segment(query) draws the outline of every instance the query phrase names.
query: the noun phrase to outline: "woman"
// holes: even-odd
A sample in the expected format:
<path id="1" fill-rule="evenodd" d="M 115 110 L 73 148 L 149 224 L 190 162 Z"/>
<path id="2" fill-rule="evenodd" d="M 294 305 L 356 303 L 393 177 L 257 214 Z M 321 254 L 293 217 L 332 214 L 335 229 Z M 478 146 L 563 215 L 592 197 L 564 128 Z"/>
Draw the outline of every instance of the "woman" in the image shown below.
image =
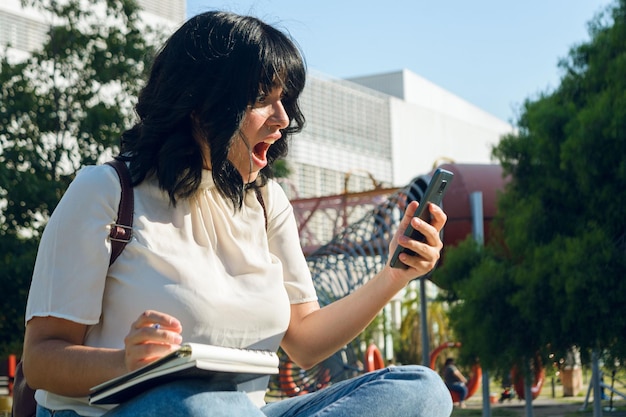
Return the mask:
<path id="1" fill-rule="evenodd" d="M 55 210 L 42 237 L 26 312 L 27 324 L 23 359 L 25 376 L 32 387 L 37 389 L 38 416 L 133 416 L 137 415 L 224 416 L 314 416 L 330 410 L 336 416 L 448 416 L 452 408 L 447 390 L 437 374 L 418 366 L 386 369 L 334 385 L 317 393 L 264 405 L 267 376 L 232 389 L 192 379 L 162 385 L 114 408 L 88 405 L 89 387 L 136 369 L 178 348 L 182 341 L 276 350 L 280 346 L 300 367 L 307 368 L 327 358 L 360 333 L 388 301 L 413 278 L 424 274 L 434 267 L 443 244 L 438 235 L 447 217 L 437 206 L 431 206 L 432 225 L 410 218 L 418 203 L 411 203 L 389 248 L 392 252 L 399 243 L 419 254 L 402 258 L 408 270 L 386 267 L 363 287 L 333 304 L 320 309 L 299 241 L 293 211 L 282 189 L 270 179 L 272 163 L 286 154 L 290 135 L 301 130 L 304 120 L 297 101 L 305 83 L 305 65 L 294 43 L 281 32 L 255 18 L 210 11 L 190 19 L 169 39 L 158 55 L 136 106 L 139 122 L 123 135 L 121 158 L 126 161 L 133 179 L 135 208 L 132 239 L 115 263 L 109 268 L 110 243 L 107 239 L 109 227 L 115 221 L 121 189 L 115 171 L 106 165 L 82 168 Z M 426 244 L 411 240 L 401 234 L 410 223 L 427 237 Z"/>

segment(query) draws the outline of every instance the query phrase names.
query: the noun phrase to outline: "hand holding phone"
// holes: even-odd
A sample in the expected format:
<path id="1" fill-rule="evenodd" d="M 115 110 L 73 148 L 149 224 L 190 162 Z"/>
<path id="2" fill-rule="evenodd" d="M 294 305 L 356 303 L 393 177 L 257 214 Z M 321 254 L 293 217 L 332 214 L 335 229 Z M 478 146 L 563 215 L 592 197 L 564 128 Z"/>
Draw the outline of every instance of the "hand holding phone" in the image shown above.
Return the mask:
<path id="1" fill-rule="evenodd" d="M 441 206 L 444 195 L 453 178 L 453 173 L 444 169 L 438 168 L 435 172 L 426 190 L 414 215 L 424 221 L 430 223 L 431 219 L 430 212 L 428 208 L 428 203 L 432 203 Z M 395 268 L 408 269 L 407 265 L 403 264 L 398 258 L 401 253 L 406 253 L 414 256 L 416 252 L 398 245 L 390 261 L 390 266 Z M 420 232 L 415 230 L 410 224 L 405 231 L 405 235 L 421 242 L 425 242 L 425 236 Z"/>

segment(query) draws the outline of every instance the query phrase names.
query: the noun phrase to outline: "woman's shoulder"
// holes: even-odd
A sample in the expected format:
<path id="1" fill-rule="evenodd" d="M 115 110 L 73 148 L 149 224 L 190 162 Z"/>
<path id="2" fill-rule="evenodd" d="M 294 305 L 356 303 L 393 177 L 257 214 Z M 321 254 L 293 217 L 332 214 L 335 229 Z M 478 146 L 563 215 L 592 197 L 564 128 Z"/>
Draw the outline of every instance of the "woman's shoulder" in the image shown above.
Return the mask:
<path id="1" fill-rule="evenodd" d="M 74 196 L 79 195 L 89 198 L 88 196 L 96 196 L 97 199 L 111 200 L 116 201 L 119 197 L 121 190 L 121 186 L 119 178 L 114 168 L 106 164 L 101 165 L 90 165 L 81 167 L 65 193 Z"/>
<path id="2" fill-rule="evenodd" d="M 280 212 L 291 206 L 290 202 L 284 190 L 280 184 L 274 179 L 270 179 L 267 183 L 262 189 L 263 198 L 267 200 L 267 204 L 268 210 L 272 210 Z"/>
<path id="3" fill-rule="evenodd" d="M 87 185 L 109 185 L 113 182 L 119 182 L 118 176 L 114 168 L 106 163 L 101 165 L 90 165 L 84 166 L 78 170 L 75 178 L 72 183 L 74 184 Z"/>

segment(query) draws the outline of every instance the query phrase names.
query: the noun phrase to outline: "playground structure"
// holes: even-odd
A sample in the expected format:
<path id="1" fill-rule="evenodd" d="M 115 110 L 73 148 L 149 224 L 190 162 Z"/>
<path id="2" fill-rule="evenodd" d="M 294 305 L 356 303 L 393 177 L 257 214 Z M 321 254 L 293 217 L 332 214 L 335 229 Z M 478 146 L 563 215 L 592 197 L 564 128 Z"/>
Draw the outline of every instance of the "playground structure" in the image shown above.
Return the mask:
<path id="1" fill-rule="evenodd" d="M 538 358 L 532 363 L 531 370 L 534 379 L 530 385 L 530 392 L 532 399 L 535 399 L 541 392 L 545 379 L 545 368 L 541 363 L 540 359 Z M 515 392 L 520 400 L 525 400 L 525 380 L 521 373 L 516 366 L 511 369 L 511 378 Z"/>
<path id="2" fill-rule="evenodd" d="M 0 416 L 5 415 L 2 413 L 7 413 L 6 415 L 10 415 L 12 406 L 13 384 L 16 366 L 16 355 L 10 355 L 0 366 L 0 390 Z"/>
<path id="3" fill-rule="evenodd" d="M 590 395 L 592 390 L 594 391 L 593 406 L 594 412 L 594 416 L 602 414 L 602 410 L 600 407 L 600 399 L 605 396 L 605 390 L 609 392 L 609 405 L 604 408 L 604 411 L 612 412 L 616 410 L 613 406 L 614 395 L 617 395 L 626 401 L 626 383 L 616 377 L 616 368 L 612 369 L 611 374 L 611 381 L 609 385 L 604 382 L 604 376 L 599 367 L 599 361 L 597 352 L 592 352 L 592 367 L 593 365 L 592 376 L 587 391 L 583 405 L 580 411 L 585 411 L 589 405 L 590 401 Z M 619 391 L 615 385 L 616 381 L 625 391 Z"/>
<path id="4" fill-rule="evenodd" d="M 403 212 L 408 198 L 414 197 L 419 201 L 436 167 L 432 171 L 414 178 L 405 188 L 382 188 L 378 182 L 372 178 L 373 190 L 351 193 L 347 191 L 348 178 L 342 194 L 301 199 L 297 198 L 291 201 L 298 226 L 302 248 L 306 257 L 313 255 L 317 250 L 326 245 L 338 235 L 342 234 L 355 223 L 363 224 L 367 217 L 377 213 L 383 220 L 391 220 L 389 226 L 395 229 L 400 218 L 388 218 L 392 213 L 399 217 Z M 486 236 L 496 211 L 496 200 L 498 191 L 502 190 L 506 181 L 503 177 L 502 169 L 499 165 L 446 163 L 438 166 L 454 173 L 455 177 L 442 203 L 448 217 L 444 232 L 444 246 L 454 246 L 472 233 L 472 221 L 469 195 L 473 192 L 481 192 L 483 197 L 483 213 Z"/>
<path id="5" fill-rule="evenodd" d="M 314 198 L 292 200 L 303 249 L 312 274 L 320 304 L 324 306 L 345 296 L 372 278 L 388 260 L 388 244 L 399 223 L 408 202 L 415 200 L 420 201 L 434 171 L 434 166 L 432 172 L 416 177 L 407 187 L 383 189 L 373 180 L 374 189 L 369 191 Z M 505 182 L 500 165 L 452 164 L 443 164 L 439 166 L 453 172 L 455 177 L 444 198 L 442 205 L 448 217 L 443 233 L 444 246 L 454 246 L 472 233 L 472 216 L 469 195 L 475 192 L 482 193 L 484 232 L 488 239 L 490 225 L 496 211 L 497 192 L 503 188 Z M 281 374 L 270 379 L 269 396 L 283 397 L 316 390 L 330 383 L 346 379 L 369 370 L 368 341 L 357 338 L 323 362 L 308 370 L 299 369 L 281 351 Z M 325 241 L 322 236 L 333 236 Z M 445 263 L 445 252 L 441 260 Z"/>
<path id="6" fill-rule="evenodd" d="M 534 379 L 530 387 L 532 399 L 535 399 L 540 393 L 545 380 L 545 369 L 538 358 L 533 364 L 532 368 Z M 469 398 L 477 392 L 479 388 L 483 373 L 478 361 L 472 365 L 471 372 L 469 376 L 467 384 L 468 392 L 466 399 Z M 445 342 L 433 350 L 430 354 L 430 368 L 437 371 L 437 360 L 439 355 L 445 350 L 451 348 L 461 348 L 462 344 L 459 342 Z M 515 392 L 520 400 L 525 399 L 524 378 L 515 366 L 511 371 L 511 378 Z M 460 400 L 458 392 L 450 392 L 454 403 Z"/>
<path id="7" fill-rule="evenodd" d="M 482 376 L 482 369 L 477 361 L 472 366 L 471 373 L 466 384 L 468 391 L 466 399 L 469 398 L 477 392 L 481 382 Z M 445 342 L 432 351 L 430 355 L 430 368 L 437 371 L 437 360 L 440 353 L 449 348 L 461 348 L 461 342 Z M 455 402 L 460 402 L 459 392 L 450 391 L 454 403 Z"/>

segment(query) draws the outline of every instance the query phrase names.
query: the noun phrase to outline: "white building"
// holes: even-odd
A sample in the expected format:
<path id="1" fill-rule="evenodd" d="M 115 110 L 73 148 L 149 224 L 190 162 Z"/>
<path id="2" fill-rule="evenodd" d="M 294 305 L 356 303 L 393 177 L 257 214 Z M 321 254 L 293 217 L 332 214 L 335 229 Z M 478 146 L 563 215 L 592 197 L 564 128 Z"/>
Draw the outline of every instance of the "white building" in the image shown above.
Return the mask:
<path id="1" fill-rule="evenodd" d="M 514 131 L 512 126 L 410 71 L 402 70 L 396 72 L 374 75 L 346 80 L 334 79 L 315 73 L 309 74 L 308 84 L 302 96 L 302 107 L 308 122 L 303 132 L 294 138 L 289 159 L 293 172 L 292 180 L 300 198 L 342 193 L 344 189 L 344 179 L 349 172 L 351 179 L 348 191 L 361 191 L 372 187 L 371 176 L 383 185 L 397 187 L 406 185 L 418 175 L 429 173 L 437 161 L 453 161 L 459 163 L 490 163 L 491 147 L 499 141 L 502 135 Z"/>
<path id="2" fill-rule="evenodd" d="M 512 132 L 512 126 L 479 108 L 410 71 L 405 69 L 400 71 L 355 78 L 351 80 L 392 96 L 390 102 L 393 172 L 393 183 L 399 186 L 407 184 L 415 175 L 429 171 L 436 160 L 448 159 L 458 163 L 490 163 L 491 147 L 497 143 L 502 135 Z M 421 169 L 418 173 L 413 169 Z"/>

